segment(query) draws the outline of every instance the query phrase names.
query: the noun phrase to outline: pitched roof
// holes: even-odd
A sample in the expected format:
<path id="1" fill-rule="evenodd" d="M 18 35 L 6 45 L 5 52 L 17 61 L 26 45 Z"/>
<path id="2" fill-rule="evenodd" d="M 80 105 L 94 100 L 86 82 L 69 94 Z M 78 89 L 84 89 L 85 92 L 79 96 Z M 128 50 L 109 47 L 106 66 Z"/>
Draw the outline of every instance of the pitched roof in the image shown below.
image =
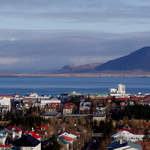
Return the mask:
<path id="1" fill-rule="evenodd" d="M 107 145 L 107 149 L 109 150 L 116 149 L 120 149 L 118 148 L 122 149 L 121 148 L 125 150 L 128 150 L 126 149 L 131 150 L 142 150 L 142 146 L 139 144 L 133 143 L 122 141 L 122 143 L 119 142 L 121 141 L 113 141 L 113 142 Z"/>
<path id="2" fill-rule="evenodd" d="M 31 131 L 25 131 L 24 134 L 28 134 L 32 136 L 37 139 L 40 138 L 41 138 L 38 133 Z"/>
<path id="3" fill-rule="evenodd" d="M 72 109 L 72 107 L 67 107 L 67 106 L 62 109 Z"/>
<path id="4" fill-rule="evenodd" d="M 70 137 L 64 135 L 60 137 L 63 138 L 67 141 L 71 141 L 74 140 Z"/>
<path id="5" fill-rule="evenodd" d="M 0 129 L 0 134 L 4 134 L 9 133 L 9 130 L 7 129 L 2 129 L 1 131 Z"/>
<path id="6" fill-rule="evenodd" d="M 14 126 L 10 126 L 6 128 L 10 131 L 22 131 L 21 128 Z"/>
<path id="7" fill-rule="evenodd" d="M 123 128 L 125 129 L 119 129 L 118 132 L 125 131 L 129 132 L 133 134 L 138 134 L 136 132 L 130 129 L 129 129 Z"/>
<path id="8" fill-rule="evenodd" d="M 46 125 L 42 125 L 37 127 L 38 132 L 42 132 L 46 130 L 47 128 L 47 126 Z"/>
<path id="9" fill-rule="evenodd" d="M 0 148 L 11 148 L 11 145 L 0 145 Z"/>
<path id="10" fill-rule="evenodd" d="M 67 107 L 73 107 L 75 105 L 73 103 L 69 102 L 64 105 Z"/>
<path id="11" fill-rule="evenodd" d="M 110 149 L 115 149 L 127 146 L 129 144 L 127 142 L 123 142 L 121 145 L 119 141 L 113 141 L 113 142 L 107 145 L 107 149 L 109 150 Z"/>
<path id="12" fill-rule="evenodd" d="M 32 136 L 27 134 L 25 135 L 24 135 L 19 139 L 14 142 L 13 145 L 18 147 L 22 146 L 27 147 L 35 147 L 36 146 L 41 142 Z"/>
<path id="13" fill-rule="evenodd" d="M 13 98 L 13 96 L 11 95 L 0 95 L 0 97 L 2 97 Z"/>

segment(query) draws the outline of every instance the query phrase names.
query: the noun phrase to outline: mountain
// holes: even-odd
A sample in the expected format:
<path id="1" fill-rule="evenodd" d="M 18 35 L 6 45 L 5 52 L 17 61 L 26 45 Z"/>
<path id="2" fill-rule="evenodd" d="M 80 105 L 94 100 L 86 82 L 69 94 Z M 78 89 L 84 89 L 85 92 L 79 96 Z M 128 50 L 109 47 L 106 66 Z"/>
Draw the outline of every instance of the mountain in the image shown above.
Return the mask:
<path id="1" fill-rule="evenodd" d="M 112 60 L 109 61 L 105 63 L 101 64 L 102 63 L 89 64 L 77 66 L 73 65 L 67 65 L 62 68 L 57 72 L 59 73 L 102 73 L 100 72 L 109 73 L 107 72 L 111 73 L 116 72 L 116 73 L 123 72 L 129 72 L 133 71 L 140 72 L 150 72 L 150 47 L 145 47 L 143 48 L 142 48 L 133 52 L 128 55 Z"/>
<path id="2" fill-rule="evenodd" d="M 92 63 L 93 64 L 78 65 L 80 66 L 72 65 L 66 65 L 59 70 L 58 69 L 58 73 L 80 73 L 91 72 L 95 72 L 95 67 L 99 66 L 102 64 L 100 63 Z"/>
<path id="3" fill-rule="evenodd" d="M 101 65 L 96 67 L 95 69 L 99 72 L 106 71 L 134 71 L 132 70 L 137 71 L 141 71 L 150 72 L 150 47 L 145 47 L 140 49 L 136 51 L 135 51 L 132 53 L 123 57 L 118 58 L 113 60 L 111 60 Z"/>

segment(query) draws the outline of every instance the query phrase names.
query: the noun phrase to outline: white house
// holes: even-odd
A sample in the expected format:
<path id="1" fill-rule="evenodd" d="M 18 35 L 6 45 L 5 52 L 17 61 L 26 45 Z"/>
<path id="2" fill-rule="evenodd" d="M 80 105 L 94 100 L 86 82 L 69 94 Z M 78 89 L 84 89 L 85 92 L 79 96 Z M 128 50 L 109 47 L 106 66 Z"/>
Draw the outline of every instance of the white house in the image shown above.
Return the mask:
<path id="1" fill-rule="evenodd" d="M 139 144 L 132 143 L 121 140 L 117 141 L 114 141 L 111 143 L 107 145 L 107 150 L 142 150 L 142 146 Z"/>
<path id="2" fill-rule="evenodd" d="M 22 136 L 22 132 L 21 128 L 19 128 L 15 126 L 11 126 L 7 127 L 7 128 L 11 134 L 12 138 L 13 139 L 17 139 L 21 137 Z"/>
<path id="3" fill-rule="evenodd" d="M 123 139 L 124 141 L 133 142 L 138 142 L 143 140 L 144 136 L 145 135 L 134 134 L 129 132 L 129 131 L 123 130 L 125 131 L 121 131 L 111 136 L 115 139 Z"/>
<path id="4" fill-rule="evenodd" d="M 0 145 L 5 145 L 6 138 L 8 137 L 4 136 L 0 136 Z"/>
<path id="5" fill-rule="evenodd" d="M 61 135 L 58 136 L 58 139 L 61 142 L 66 145 L 65 150 L 69 150 L 69 148 L 71 146 L 72 148 L 73 142 L 77 139 L 77 136 L 73 134 L 70 133 L 67 133 L 67 132 L 62 133 Z M 69 145 L 71 145 L 69 146 Z"/>
<path id="6" fill-rule="evenodd" d="M 41 106 L 44 106 L 48 104 L 61 104 L 61 100 L 60 100 L 56 98 L 51 98 L 53 99 L 41 99 Z"/>
<path id="7" fill-rule="evenodd" d="M 11 98 L 9 97 L 0 97 L 0 106 L 3 107 L 3 106 L 8 108 L 8 111 L 12 110 L 11 109 Z"/>
<path id="8" fill-rule="evenodd" d="M 121 97 L 122 98 L 123 98 L 131 96 L 130 95 L 126 93 L 126 86 L 122 84 L 118 84 L 118 88 L 117 89 L 113 88 L 112 87 L 109 91 L 110 96 L 120 97 L 119 98 Z"/>

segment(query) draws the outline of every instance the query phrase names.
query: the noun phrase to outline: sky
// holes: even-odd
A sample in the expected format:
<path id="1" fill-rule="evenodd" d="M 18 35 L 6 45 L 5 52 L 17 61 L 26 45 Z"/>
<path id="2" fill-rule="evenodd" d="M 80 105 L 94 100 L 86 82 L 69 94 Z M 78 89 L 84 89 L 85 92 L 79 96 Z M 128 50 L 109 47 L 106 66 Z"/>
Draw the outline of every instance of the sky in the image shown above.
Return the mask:
<path id="1" fill-rule="evenodd" d="M 42 0 L 0 0 L 0 72 L 26 73 L 31 72 L 31 73 L 40 72 L 49 72 L 54 71 L 66 65 L 72 65 L 70 64 L 78 65 L 92 63 L 102 63 L 115 58 L 126 55 L 136 50 L 145 46 L 150 46 L 150 0 Z"/>

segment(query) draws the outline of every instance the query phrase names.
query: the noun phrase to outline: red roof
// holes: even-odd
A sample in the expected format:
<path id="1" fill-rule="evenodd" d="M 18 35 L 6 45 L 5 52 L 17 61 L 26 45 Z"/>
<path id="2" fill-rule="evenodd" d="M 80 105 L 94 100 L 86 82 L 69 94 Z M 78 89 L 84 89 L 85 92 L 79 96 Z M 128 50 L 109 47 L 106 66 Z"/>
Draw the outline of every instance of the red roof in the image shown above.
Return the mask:
<path id="1" fill-rule="evenodd" d="M 131 97 L 130 100 L 143 100 L 145 98 L 143 97 L 139 97 L 133 96 L 135 97 Z"/>
<path id="2" fill-rule="evenodd" d="M 0 95 L 0 97 L 5 97 L 12 98 L 14 96 L 10 95 Z"/>
<path id="3" fill-rule="evenodd" d="M 32 100 L 30 101 L 35 100 L 38 98 L 32 97 L 34 98 L 27 97 L 23 99 L 23 100 L 27 101 L 25 100 Z"/>
<path id="4" fill-rule="evenodd" d="M 60 105 L 60 103 L 54 102 L 53 103 L 49 103 L 49 105 Z"/>
<path id="5" fill-rule="evenodd" d="M 39 132 L 42 132 L 46 130 L 47 126 L 45 125 L 40 125 L 42 126 L 38 126 L 37 129 Z"/>
<path id="6" fill-rule="evenodd" d="M 60 137 L 63 138 L 67 141 L 72 141 L 72 138 L 64 135 Z"/>
<path id="7" fill-rule="evenodd" d="M 41 137 L 40 136 L 38 133 L 31 131 L 25 131 L 24 134 L 28 134 L 32 136 L 37 139 Z"/>
<path id="8" fill-rule="evenodd" d="M 65 107 L 62 109 L 72 109 L 72 107 Z"/>
<path id="9" fill-rule="evenodd" d="M 131 100 L 129 98 L 117 98 L 118 101 L 124 101 Z"/>
<path id="10" fill-rule="evenodd" d="M 0 148 L 11 148 L 11 145 L 0 145 Z"/>
<path id="11" fill-rule="evenodd" d="M 138 134 L 136 132 L 130 129 L 119 129 L 118 132 L 125 131 L 127 131 L 133 134 Z"/>
<path id="12" fill-rule="evenodd" d="M 21 128 L 19 128 L 15 126 L 10 126 L 6 128 L 11 131 L 13 130 L 16 131 L 22 131 Z"/>
<path id="13" fill-rule="evenodd" d="M 64 105 L 66 106 L 74 106 L 74 104 L 70 102 L 69 102 Z"/>

